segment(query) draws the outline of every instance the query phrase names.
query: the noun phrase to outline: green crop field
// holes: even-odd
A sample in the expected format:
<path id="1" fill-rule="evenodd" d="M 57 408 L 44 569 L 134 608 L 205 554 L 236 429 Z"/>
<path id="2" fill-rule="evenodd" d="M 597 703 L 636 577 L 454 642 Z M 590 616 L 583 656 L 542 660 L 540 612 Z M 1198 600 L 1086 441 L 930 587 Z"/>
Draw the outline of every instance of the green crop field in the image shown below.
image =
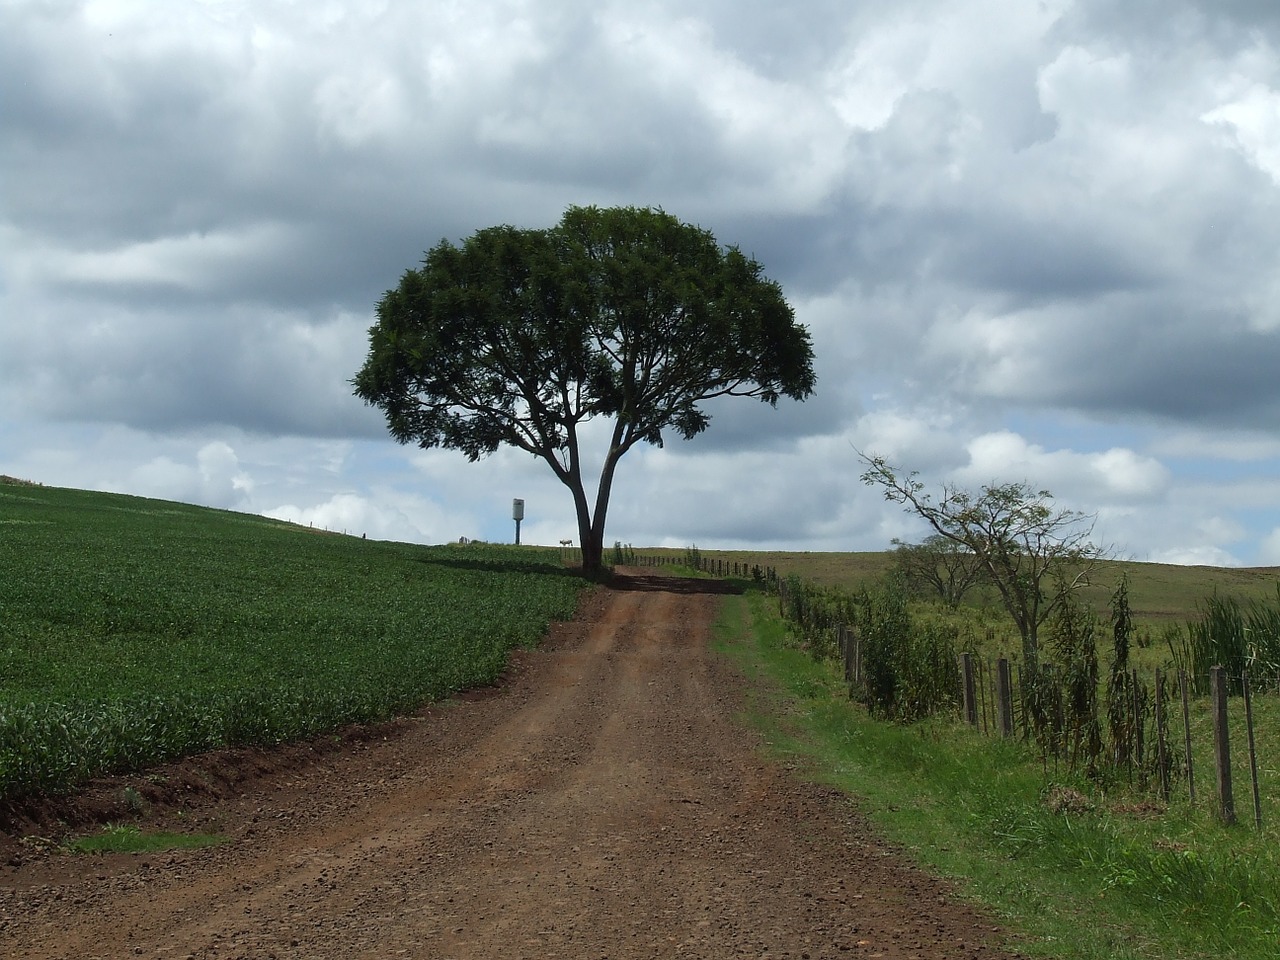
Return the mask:
<path id="1" fill-rule="evenodd" d="M 551 621 L 571 617 L 583 581 L 561 566 L 557 552 L 485 546 L 429 547 L 335 536 L 255 516 L 118 495 L 0 482 L 0 800 L 38 791 L 63 791 L 99 773 L 131 769 L 223 744 L 278 742 L 356 722 L 385 718 L 499 677 L 512 647 L 536 643 Z"/>

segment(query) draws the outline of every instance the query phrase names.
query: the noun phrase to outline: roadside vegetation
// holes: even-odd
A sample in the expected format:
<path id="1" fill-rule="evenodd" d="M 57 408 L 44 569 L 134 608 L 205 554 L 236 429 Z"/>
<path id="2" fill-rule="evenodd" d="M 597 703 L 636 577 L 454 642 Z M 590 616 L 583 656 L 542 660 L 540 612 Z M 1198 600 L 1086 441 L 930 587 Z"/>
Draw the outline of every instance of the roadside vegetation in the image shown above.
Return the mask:
<path id="1" fill-rule="evenodd" d="M 965 893 L 989 905 L 1031 954 L 1076 960 L 1110 958 L 1274 958 L 1280 929 L 1280 869 L 1277 797 L 1267 797 L 1263 828 L 1223 826 L 1203 792 L 1195 805 L 1183 794 L 1166 803 L 1122 778 L 1091 777 L 1085 765 L 1049 759 L 1038 742 L 983 736 L 946 709 L 920 720 L 918 711 L 901 714 L 915 723 L 887 722 L 868 691 L 852 699 L 839 662 L 801 630 L 789 629 L 780 616 L 778 598 L 757 592 L 728 601 L 724 623 L 725 647 L 751 672 L 766 678 L 777 699 L 761 698 L 753 713 L 775 750 L 803 759 L 811 775 L 845 789 L 891 840 L 905 845 L 924 866 L 958 880 Z M 1280 757 L 1280 710 L 1274 696 L 1256 698 L 1260 756 Z M 871 613 L 890 625 L 906 608 L 882 606 Z M 1206 702 L 1198 700 L 1191 722 L 1201 730 L 1208 724 Z M 892 592 L 869 590 L 869 602 L 884 605 Z M 1207 747 L 1199 747 L 1198 770 L 1208 771 Z M 1105 688 L 1105 669 L 1095 686 Z"/>
<path id="2" fill-rule="evenodd" d="M 225 744 L 264 744 L 308 736 L 349 723 L 383 719 L 499 678 L 512 647 L 536 644 L 551 621 L 571 617 L 583 581 L 564 569 L 557 552 L 487 546 L 427 547 L 334 535 L 259 517 L 133 497 L 4 483 L 0 489 L 0 798 L 66 791 L 96 775 L 135 769 Z"/>

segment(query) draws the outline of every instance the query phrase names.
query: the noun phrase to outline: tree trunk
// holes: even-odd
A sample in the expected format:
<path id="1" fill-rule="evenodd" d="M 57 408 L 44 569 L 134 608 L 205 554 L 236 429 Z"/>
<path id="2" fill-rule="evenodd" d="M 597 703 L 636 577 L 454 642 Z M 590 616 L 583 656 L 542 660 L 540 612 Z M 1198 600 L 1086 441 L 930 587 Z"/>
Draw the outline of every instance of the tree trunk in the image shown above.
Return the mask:
<path id="1" fill-rule="evenodd" d="M 578 525 L 583 573 L 589 577 L 597 577 L 603 568 L 605 522 L 613 481 L 618 461 L 630 445 L 619 445 L 623 427 L 617 425 L 608 455 L 605 459 L 598 484 L 594 515 L 588 505 L 580 465 L 576 434 L 570 435 L 570 465 L 564 469 L 551 454 L 543 455 L 566 487 L 572 491 Z"/>
<path id="2" fill-rule="evenodd" d="M 580 482 L 575 485 L 569 483 L 573 493 L 578 524 L 579 542 L 582 555 L 582 570 L 585 575 L 593 578 L 599 575 L 603 567 L 603 545 L 605 512 L 598 504 L 594 518 L 590 512 L 584 490 Z M 607 505 L 607 491 L 604 495 Z"/>
<path id="3" fill-rule="evenodd" d="M 594 559 L 594 566 L 588 567 L 586 562 L 587 552 L 584 540 L 584 572 L 593 576 L 599 573 L 603 565 L 603 557 L 605 526 L 612 484 L 618 461 L 624 451 L 617 446 L 620 429 L 615 431 L 614 443 L 611 447 L 603 465 L 598 486 L 594 513 L 591 520 L 591 548 Z"/>
<path id="4" fill-rule="evenodd" d="M 1039 663 L 1038 637 L 1035 624 L 1022 627 L 1022 643 L 1025 669 L 1034 672 L 1038 669 Z"/>
<path id="5" fill-rule="evenodd" d="M 597 576 L 603 568 L 603 529 L 589 527 L 582 540 L 583 573 L 591 578 Z"/>
<path id="6" fill-rule="evenodd" d="M 601 531 L 596 530 L 586 502 L 585 494 L 580 489 L 574 490 L 579 532 L 579 543 L 582 556 L 582 568 L 585 575 L 595 577 L 601 570 L 603 558 Z"/>
<path id="7" fill-rule="evenodd" d="M 558 471 L 561 481 L 572 492 L 578 528 L 578 540 L 582 556 L 582 567 L 585 574 L 593 577 L 598 574 L 602 561 L 602 551 L 594 534 L 592 520 L 580 474 L 576 466 L 576 457 L 574 468 L 568 471 Z"/>

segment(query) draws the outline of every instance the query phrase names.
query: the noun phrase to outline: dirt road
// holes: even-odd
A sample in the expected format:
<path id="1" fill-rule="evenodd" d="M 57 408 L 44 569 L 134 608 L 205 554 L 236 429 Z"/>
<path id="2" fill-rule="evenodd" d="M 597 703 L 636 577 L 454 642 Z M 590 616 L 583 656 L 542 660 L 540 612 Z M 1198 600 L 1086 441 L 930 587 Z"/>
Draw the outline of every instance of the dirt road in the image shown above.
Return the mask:
<path id="1" fill-rule="evenodd" d="M 152 820 L 221 828 L 232 841 L 207 850 L 112 857 L 41 855 L 0 869 L 0 956 L 19 958 L 540 958 L 767 957 L 1002 958 L 994 925 L 876 841 L 848 799 L 802 780 L 762 754 L 758 738 L 737 720 L 745 683 L 707 647 L 719 600 L 707 583 L 632 576 L 596 593 L 577 622 L 557 626 L 545 646 L 519 657 L 504 687 L 340 743 L 282 762 L 263 756 L 218 800 L 214 771 L 175 808 L 155 809 Z M 200 778 L 184 767 L 141 783 L 193 783 Z"/>

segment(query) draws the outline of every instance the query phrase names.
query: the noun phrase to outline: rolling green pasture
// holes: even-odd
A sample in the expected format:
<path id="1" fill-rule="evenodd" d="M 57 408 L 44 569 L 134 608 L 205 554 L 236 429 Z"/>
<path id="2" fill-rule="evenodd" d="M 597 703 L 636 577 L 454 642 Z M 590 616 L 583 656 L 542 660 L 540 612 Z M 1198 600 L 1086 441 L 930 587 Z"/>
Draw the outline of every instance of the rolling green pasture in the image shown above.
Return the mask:
<path id="1" fill-rule="evenodd" d="M 1099 564 L 1084 595 L 1095 609 L 1102 613 L 1122 574 L 1129 574 L 1130 600 L 1136 621 L 1154 627 L 1170 622 L 1183 622 L 1198 616 L 1198 605 L 1214 591 L 1241 599 L 1274 599 L 1280 576 L 1280 567 L 1224 568 L 1110 560 Z M 794 575 L 821 585 L 854 589 L 877 579 L 893 568 L 893 551 L 853 553 L 721 551 L 698 548 L 704 557 L 775 568 L 781 576 Z M 684 557 L 685 550 L 639 550 L 643 555 L 668 555 L 676 559 Z M 975 592 L 972 596 L 975 605 L 998 605 L 998 599 Z"/>
<path id="2" fill-rule="evenodd" d="M 485 546 L 429 547 L 337 536 L 259 517 L 142 498 L 26 485 L 0 484 L 0 800 L 38 791 L 62 791 L 99 773 L 130 769 L 223 744 L 276 742 L 400 713 L 467 687 L 491 683 L 501 672 L 512 647 L 535 644 L 551 621 L 571 617 L 583 581 L 563 568 L 555 552 Z"/>
<path id="3" fill-rule="evenodd" d="M 1081 595 L 1103 625 L 1109 623 L 1111 598 L 1122 576 L 1128 575 L 1130 603 L 1136 630 L 1137 648 L 1132 653 L 1134 665 L 1147 669 L 1170 665 L 1170 641 L 1181 648 L 1186 624 L 1203 619 L 1207 600 L 1214 595 L 1235 600 L 1246 606 L 1255 601 L 1275 605 L 1280 587 L 1280 567 L 1222 568 L 1111 560 L 1098 563 Z M 697 548 L 705 560 L 719 560 L 748 569 L 755 566 L 771 568 L 784 578 L 793 576 L 820 586 L 851 592 L 873 584 L 893 568 L 895 559 L 893 551 L 853 553 L 721 551 Z M 915 605 L 923 618 L 941 616 L 959 627 L 961 648 L 988 658 L 1007 656 L 1017 661 L 1021 654 L 1021 638 L 993 587 L 977 587 L 967 595 L 958 613 L 939 612 L 938 604 L 925 600 Z M 688 556 L 688 549 L 637 548 L 635 552 L 642 558 L 660 558 L 667 563 L 681 564 Z M 1108 665 L 1109 648 L 1100 652 Z"/>

